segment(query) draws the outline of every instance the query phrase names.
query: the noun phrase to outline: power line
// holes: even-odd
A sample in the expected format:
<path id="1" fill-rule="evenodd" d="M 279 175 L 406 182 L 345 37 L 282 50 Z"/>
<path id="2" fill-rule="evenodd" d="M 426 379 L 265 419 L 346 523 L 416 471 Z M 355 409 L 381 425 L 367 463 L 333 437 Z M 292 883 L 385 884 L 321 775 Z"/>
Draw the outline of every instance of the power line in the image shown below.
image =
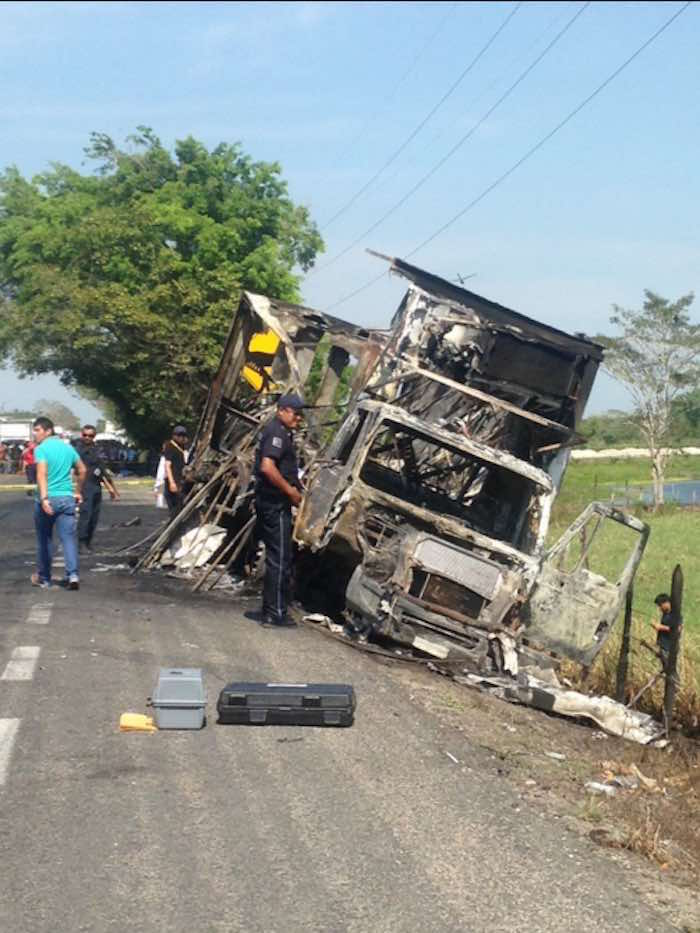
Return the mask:
<path id="1" fill-rule="evenodd" d="M 494 112 L 518 87 L 573 25 L 591 4 L 591 0 L 587 1 L 577 11 L 547 45 L 498 99 L 469 130 L 429 171 L 418 180 L 408 192 L 404 195 L 375 222 L 340 252 L 319 267 L 317 271 L 323 271 L 348 253 L 364 240 L 400 208 L 468 141 Z"/>
<path id="2" fill-rule="evenodd" d="M 528 58 L 532 50 L 539 46 L 549 32 L 553 30 L 568 14 L 567 6 L 572 9 L 576 3 L 562 4 L 562 9 L 551 18 L 545 27 L 533 41 L 524 49 L 523 53 L 515 58 L 511 64 L 517 66 Z M 501 73 L 493 80 L 475 97 L 464 107 L 464 112 L 467 113 L 489 94 L 491 90 L 504 82 L 504 77 Z M 443 127 L 434 134 L 427 145 L 425 151 L 429 152 L 433 151 L 435 145 L 445 134 L 447 127 Z"/>
<path id="3" fill-rule="evenodd" d="M 333 222 L 350 208 L 398 157 L 419 133 L 432 117 L 448 99 L 479 61 L 523 5 L 524 0 L 520 0 L 506 18 L 442 97 L 382 166 L 324 225 L 321 230 L 327 229 Z"/>
<path id="4" fill-rule="evenodd" d="M 524 155 L 471 202 L 434 233 L 410 252 L 406 258 L 409 258 L 427 245 L 475 206 L 489 193 L 504 181 L 537 151 L 541 148 L 597 96 L 650 45 L 692 4 L 693 0 L 687 0 L 679 10 L 667 20 L 627 59 L 613 72 L 587 97 L 545 136 L 527 151 Z"/>
<path id="5" fill-rule="evenodd" d="M 534 145 L 519 159 L 459 212 L 404 257 L 409 259 L 439 236 L 474 207 L 512 174 L 551 139 L 589 104 L 643 52 L 692 4 L 693 0 L 688 0 L 670 17 L 590 94 L 571 111 L 548 133 Z M 382 279 L 388 272 L 382 272 L 381 274 L 331 305 L 328 310 L 334 309 L 367 289 Z"/>
<path id="6" fill-rule="evenodd" d="M 393 100 L 401 86 L 406 80 L 422 57 L 441 31 L 458 6 L 458 0 L 454 1 L 441 19 L 434 30 L 422 45 L 414 56 L 410 64 L 395 84 L 383 102 L 382 109 Z M 377 118 L 379 111 L 375 111 L 374 115 L 364 123 L 358 132 L 344 148 L 343 152 L 346 158 L 365 134 L 368 128 Z M 331 223 L 335 218 L 331 218 L 325 226 Z"/>

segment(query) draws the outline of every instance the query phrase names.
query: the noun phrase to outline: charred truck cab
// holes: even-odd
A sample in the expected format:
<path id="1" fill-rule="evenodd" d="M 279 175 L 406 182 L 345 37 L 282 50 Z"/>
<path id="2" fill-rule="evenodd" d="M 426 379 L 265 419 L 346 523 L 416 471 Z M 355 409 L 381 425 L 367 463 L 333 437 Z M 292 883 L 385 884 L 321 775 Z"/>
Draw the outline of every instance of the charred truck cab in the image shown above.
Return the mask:
<path id="1" fill-rule="evenodd" d="M 296 527 L 298 542 L 320 555 L 324 581 L 347 579 L 344 602 L 357 630 L 398 641 L 438 657 L 472 656 L 481 661 L 488 656 L 488 632 L 512 628 L 518 595 L 529 590 L 539 567 L 533 556 L 541 549 L 554 487 L 548 474 L 512 456 L 415 419 L 397 407 L 367 400 L 359 403 L 328 451 L 328 460 L 314 465 Z"/>
<path id="2" fill-rule="evenodd" d="M 548 667 L 561 655 L 589 664 L 601 648 L 617 616 L 645 546 L 648 530 L 643 523 L 599 502 L 590 506 L 553 548 L 546 548 L 551 510 L 603 350 L 581 336 L 569 336 L 394 259 L 391 267 L 413 282 L 394 320 L 391 336 L 362 395 L 352 407 L 332 443 L 309 470 L 306 495 L 296 520 L 295 537 L 302 550 L 302 579 L 316 602 L 323 593 L 328 612 L 343 608 L 353 630 L 363 636 L 386 638 L 439 659 L 462 659 L 478 671 L 515 673 L 524 666 Z M 609 580 L 592 565 L 611 546 L 622 560 L 614 580 Z"/>

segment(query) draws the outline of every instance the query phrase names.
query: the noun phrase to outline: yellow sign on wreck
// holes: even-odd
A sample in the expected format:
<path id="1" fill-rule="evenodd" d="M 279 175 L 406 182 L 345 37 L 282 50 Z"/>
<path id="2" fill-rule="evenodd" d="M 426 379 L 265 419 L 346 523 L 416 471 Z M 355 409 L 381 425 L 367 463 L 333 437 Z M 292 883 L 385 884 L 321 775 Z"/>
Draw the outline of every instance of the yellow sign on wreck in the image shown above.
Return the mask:
<path id="1" fill-rule="evenodd" d="M 276 389 L 272 380 L 272 364 L 280 342 L 279 336 L 271 330 L 253 335 L 248 345 L 246 363 L 242 370 L 243 377 L 256 392 L 264 392 Z"/>

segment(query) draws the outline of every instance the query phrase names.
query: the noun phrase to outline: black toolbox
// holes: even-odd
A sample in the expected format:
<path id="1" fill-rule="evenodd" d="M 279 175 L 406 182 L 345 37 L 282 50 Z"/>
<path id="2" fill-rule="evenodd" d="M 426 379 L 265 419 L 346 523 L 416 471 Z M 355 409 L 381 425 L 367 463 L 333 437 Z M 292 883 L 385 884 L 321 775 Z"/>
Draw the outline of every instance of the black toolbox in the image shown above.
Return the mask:
<path id="1" fill-rule="evenodd" d="M 273 684 L 242 682 L 234 682 L 224 687 L 219 696 L 217 704 L 220 724 L 273 725 L 352 726 L 356 701 L 353 686 L 341 684 Z"/>

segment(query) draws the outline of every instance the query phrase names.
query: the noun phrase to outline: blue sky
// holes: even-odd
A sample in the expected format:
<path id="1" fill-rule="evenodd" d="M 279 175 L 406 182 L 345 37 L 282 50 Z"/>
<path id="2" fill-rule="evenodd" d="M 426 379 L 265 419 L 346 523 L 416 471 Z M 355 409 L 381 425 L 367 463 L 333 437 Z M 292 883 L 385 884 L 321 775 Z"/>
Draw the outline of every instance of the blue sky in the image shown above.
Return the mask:
<path id="1" fill-rule="evenodd" d="M 363 324 L 385 326 L 404 291 L 402 280 L 386 276 L 351 300 L 336 303 L 383 272 L 381 263 L 364 252 L 365 247 L 405 257 L 487 188 L 598 86 L 682 4 L 675 3 L 511 3 L 33 3 L 0 3 L 0 168 L 14 163 L 28 176 L 59 160 L 80 168 L 90 131 L 105 131 L 121 142 L 139 123 L 151 126 L 167 146 L 190 133 L 208 145 L 238 141 L 253 158 L 280 161 L 293 199 L 308 206 L 323 232 L 328 249 L 301 287 L 306 303 Z M 672 299 L 699 287 L 700 119 L 700 5 L 694 4 L 567 126 L 470 211 L 410 259 L 447 278 L 471 274 L 472 290 L 569 331 L 606 332 L 612 303 L 639 307 L 646 287 Z M 0 371 L 0 408 L 29 403 L 40 397 L 67 399 L 80 414 L 92 414 L 91 406 L 69 399 L 53 378 L 23 381 Z M 479 128 L 413 197 L 367 237 L 362 235 L 479 122 Z M 455 83 L 456 87 L 396 160 L 352 206 L 328 224 L 403 143 Z M 625 393 L 605 376 L 599 378 L 588 412 L 626 405 Z M 581 14 L 514 91 L 484 120 L 485 115 L 581 8 Z M 464 80 L 459 77 L 513 10 L 514 14 Z M 335 260 L 358 237 L 362 243 Z M 694 320 L 700 320 L 700 299 L 693 307 Z"/>

